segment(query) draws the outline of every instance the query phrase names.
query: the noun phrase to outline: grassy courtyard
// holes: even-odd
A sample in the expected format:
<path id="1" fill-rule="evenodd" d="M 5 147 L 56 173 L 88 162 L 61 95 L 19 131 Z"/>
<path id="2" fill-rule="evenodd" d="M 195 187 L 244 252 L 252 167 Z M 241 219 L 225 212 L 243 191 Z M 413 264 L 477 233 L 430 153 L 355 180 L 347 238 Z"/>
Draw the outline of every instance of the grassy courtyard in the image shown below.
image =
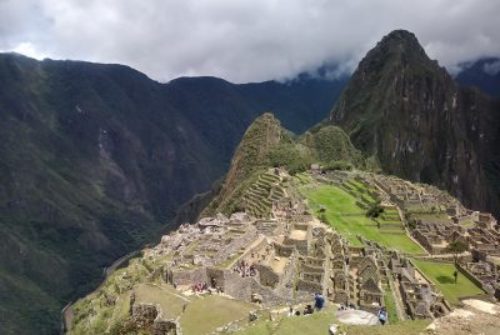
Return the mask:
<path id="1" fill-rule="evenodd" d="M 441 263 L 421 260 L 413 260 L 414 264 L 432 281 L 450 303 L 455 305 L 459 303 L 459 298 L 484 294 L 484 292 L 472 282 L 457 270 L 458 274 L 457 282 L 455 285 L 453 274 L 455 270 L 454 264 Z"/>
<path id="2" fill-rule="evenodd" d="M 233 334 L 242 335 L 301 335 L 305 334 L 310 335 L 323 335 L 328 333 L 329 326 L 334 323 L 339 324 L 336 320 L 334 310 L 330 309 L 325 311 L 306 316 L 302 316 L 284 317 L 276 321 L 262 320 L 258 320 L 246 328 Z M 341 326 L 348 334 L 367 335 L 386 335 L 399 334 L 416 335 L 421 333 L 430 322 L 426 320 L 418 320 L 416 321 L 404 321 L 394 325 L 378 326 Z"/>
<path id="3" fill-rule="evenodd" d="M 230 299 L 216 295 L 201 298 L 188 305 L 185 311 L 181 316 L 180 321 L 184 334 L 197 335 L 202 335 L 212 333 L 216 328 L 224 325 L 234 320 L 238 320 L 243 319 L 247 320 L 249 312 L 256 309 L 255 306 L 241 301 Z"/>
<path id="4" fill-rule="evenodd" d="M 321 185 L 314 188 L 302 187 L 302 192 L 308 200 L 311 207 L 317 216 L 322 205 L 325 209 L 325 215 L 328 222 L 354 245 L 361 245 L 355 235 L 360 235 L 367 239 L 375 241 L 389 248 L 394 248 L 410 254 L 421 254 L 425 252 L 416 244 L 403 232 L 399 233 L 387 232 L 378 228 L 377 223 L 373 220 L 365 216 L 366 210 L 357 205 L 357 198 L 339 187 L 328 185 Z"/>

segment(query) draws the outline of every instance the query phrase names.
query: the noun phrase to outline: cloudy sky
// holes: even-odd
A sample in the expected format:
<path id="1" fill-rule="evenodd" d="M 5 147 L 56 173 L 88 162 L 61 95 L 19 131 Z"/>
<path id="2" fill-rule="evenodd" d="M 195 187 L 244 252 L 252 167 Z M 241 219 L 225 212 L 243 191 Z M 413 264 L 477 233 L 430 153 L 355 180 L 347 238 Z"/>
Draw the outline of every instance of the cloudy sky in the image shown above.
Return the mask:
<path id="1" fill-rule="evenodd" d="M 236 82 L 242 82 L 289 78 L 302 71 L 308 71 L 325 63 L 339 64 L 342 69 L 351 70 L 365 53 L 384 35 L 396 28 L 404 28 L 414 32 L 430 56 L 451 69 L 458 63 L 484 56 L 500 56 L 500 0 L 231 0 L 0 0 L 0 51 L 16 51 L 36 58 L 75 59 L 99 62 L 127 64 L 160 81 L 166 81 L 182 75 L 214 75 Z"/>

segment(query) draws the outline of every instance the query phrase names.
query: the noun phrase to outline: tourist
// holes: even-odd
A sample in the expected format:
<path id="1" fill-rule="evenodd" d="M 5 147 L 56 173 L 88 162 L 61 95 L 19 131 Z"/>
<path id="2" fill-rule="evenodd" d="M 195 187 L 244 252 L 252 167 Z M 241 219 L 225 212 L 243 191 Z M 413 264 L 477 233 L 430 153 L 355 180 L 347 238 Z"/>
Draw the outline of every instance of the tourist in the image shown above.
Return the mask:
<path id="1" fill-rule="evenodd" d="M 315 296 L 315 303 L 314 305 L 315 309 L 319 311 L 324 307 L 325 299 L 321 293 L 316 293 Z"/>
<path id="2" fill-rule="evenodd" d="M 387 313 L 385 307 L 383 307 L 379 310 L 378 314 L 378 318 L 381 325 L 385 325 L 385 324 L 387 320 Z"/>

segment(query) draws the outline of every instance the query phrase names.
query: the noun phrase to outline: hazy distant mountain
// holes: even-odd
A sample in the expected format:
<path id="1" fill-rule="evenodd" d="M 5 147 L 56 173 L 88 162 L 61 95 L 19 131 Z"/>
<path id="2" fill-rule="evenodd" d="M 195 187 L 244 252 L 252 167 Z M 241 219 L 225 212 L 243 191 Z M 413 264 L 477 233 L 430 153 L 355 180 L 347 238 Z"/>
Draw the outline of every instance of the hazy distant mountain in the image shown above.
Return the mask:
<path id="1" fill-rule="evenodd" d="M 500 98 L 500 58 L 484 58 L 473 62 L 467 63 L 462 66 L 463 70 L 456 76 L 456 80 L 462 85 L 467 86 L 474 86 L 486 93 L 492 96 Z"/>
<path id="2" fill-rule="evenodd" d="M 0 54 L 0 218 L 0 334 L 51 334 L 57 328 L 60 308 L 70 300 L 94 287 L 102 275 L 102 268 L 120 256 L 151 240 L 158 230 L 174 228 L 168 224 L 178 207 L 197 193 L 208 189 L 215 180 L 224 174 L 234 150 L 245 130 L 256 117 L 270 109 L 292 130 L 300 132 L 325 117 L 344 85 L 345 79 L 332 81 L 321 78 L 304 77 L 284 83 L 272 82 L 237 85 L 215 78 L 181 78 L 166 84 L 161 84 L 128 67 L 80 62 L 47 60 L 40 62 L 16 54 Z"/>

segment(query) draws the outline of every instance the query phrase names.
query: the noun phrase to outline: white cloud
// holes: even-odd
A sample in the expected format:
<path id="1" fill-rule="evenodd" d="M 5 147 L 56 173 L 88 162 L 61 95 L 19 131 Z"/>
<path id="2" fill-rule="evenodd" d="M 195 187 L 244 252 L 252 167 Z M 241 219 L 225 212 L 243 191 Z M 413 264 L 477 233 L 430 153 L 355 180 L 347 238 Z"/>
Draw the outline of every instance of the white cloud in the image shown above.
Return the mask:
<path id="1" fill-rule="evenodd" d="M 0 0 L 0 49 L 13 49 L 23 44 L 37 53 L 54 58 L 67 58 L 93 61 L 122 63 L 134 67 L 156 79 L 164 81 L 183 75 L 213 75 L 239 82 L 289 77 L 327 62 L 336 62 L 343 68 L 352 69 L 363 55 L 384 35 L 394 29 L 401 28 L 413 31 L 431 56 L 450 68 L 455 64 L 482 56 L 500 55 L 500 0 L 434 0 L 430 1 L 374 0 L 161 0 Z"/>
<path id="2" fill-rule="evenodd" d="M 47 55 L 40 53 L 31 42 L 21 42 L 21 43 L 14 47 L 11 51 L 39 60 L 41 60 L 47 57 Z"/>
<path id="3" fill-rule="evenodd" d="M 484 64 L 484 69 L 483 67 L 484 72 L 492 76 L 494 76 L 500 73 L 500 59 L 499 61 L 495 61 L 493 62 Z"/>

